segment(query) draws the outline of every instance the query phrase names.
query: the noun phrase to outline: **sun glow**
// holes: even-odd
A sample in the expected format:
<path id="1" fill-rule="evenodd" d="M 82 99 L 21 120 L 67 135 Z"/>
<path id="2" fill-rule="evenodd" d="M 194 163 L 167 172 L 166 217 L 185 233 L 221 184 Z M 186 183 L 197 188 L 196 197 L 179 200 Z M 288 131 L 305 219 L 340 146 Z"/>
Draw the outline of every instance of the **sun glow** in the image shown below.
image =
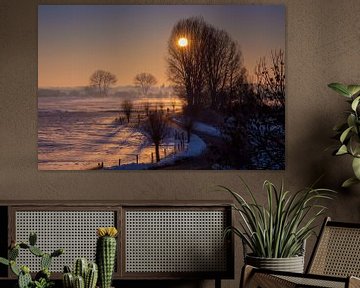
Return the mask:
<path id="1" fill-rule="evenodd" d="M 178 44 L 180 47 L 186 47 L 188 45 L 188 41 L 187 38 L 183 37 L 181 37 L 180 39 L 179 37 Z"/>

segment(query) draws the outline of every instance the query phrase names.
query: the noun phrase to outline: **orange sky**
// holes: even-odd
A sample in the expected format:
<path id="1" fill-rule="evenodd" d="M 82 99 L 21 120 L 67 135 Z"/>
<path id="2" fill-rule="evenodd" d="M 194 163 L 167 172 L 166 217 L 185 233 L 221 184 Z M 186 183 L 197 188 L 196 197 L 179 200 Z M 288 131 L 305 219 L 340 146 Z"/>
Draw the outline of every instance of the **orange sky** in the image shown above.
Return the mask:
<path id="1" fill-rule="evenodd" d="M 285 48 L 285 10 L 284 6 L 247 5 L 112 5 L 39 5 L 38 70 L 38 87 L 67 87 L 88 85 L 88 80 L 91 73 L 98 69 L 106 70 L 116 74 L 119 80 L 117 85 L 131 85 L 136 74 L 142 72 L 149 72 L 156 76 L 159 84 L 167 84 L 166 67 L 166 59 L 167 43 L 172 28 L 178 20 L 193 16 L 203 16 L 206 21 L 219 28 L 226 30 L 239 44 L 244 56 L 244 63 L 251 75 L 257 60 L 261 56 L 269 55 L 271 50 Z"/>

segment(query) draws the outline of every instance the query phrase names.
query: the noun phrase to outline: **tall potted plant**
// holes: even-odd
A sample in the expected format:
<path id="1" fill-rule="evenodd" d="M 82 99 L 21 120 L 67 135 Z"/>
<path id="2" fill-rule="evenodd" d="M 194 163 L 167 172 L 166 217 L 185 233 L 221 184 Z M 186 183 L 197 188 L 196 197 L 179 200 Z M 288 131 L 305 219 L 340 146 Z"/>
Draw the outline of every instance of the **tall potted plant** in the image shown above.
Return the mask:
<path id="1" fill-rule="evenodd" d="M 267 194 L 267 201 L 266 206 L 259 204 L 250 188 L 244 183 L 246 192 L 250 197 L 252 201 L 247 201 L 238 193 L 226 187 L 221 186 L 233 196 L 236 202 L 233 206 L 240 216 L 239 227 L 232 226 L 226 229 L 226 233 L 232 232 L 242 239 L 244 247 L 247 247 L 251 252 L 245 255 L 245 263 L 253 266 L 272 270 L 296 272 L 302 273 L 304 268 L 304 246 L 305 242 L 314 232 L 316 219 L 324 213 L 326 207 L 317 203 L 320 199 L 331 199 L 331 195 L 334 191 L 327 189 L 322 189 L 306 188 L 294 193 L 285 190 L 283 184 L 279 189 L 267 179 L 264 183 L 264 188 Z"/>
<path id="2" fill-rule="evenodd" d="M 352 158 L 352 165 L 354 176 L 350 178 L 343 182 L 342 187 L 348 187 L 354 184 L 360 183 L 360 110 L 359 106 L 360 98 L 360 85 L 346 85 L 339 83 L 332 83 L 327 86 L 339 94 L 347 98 L 347 102 L 349 103 L 351 107 L 347 112 L 347 118 L 346 122 L 340 124 L 334 127 L 334 131 L 336 131 L 339 141 L 339 145 L 334 153 L 334 155 L 338 156 L 343 155 L 350 155 Z"/>

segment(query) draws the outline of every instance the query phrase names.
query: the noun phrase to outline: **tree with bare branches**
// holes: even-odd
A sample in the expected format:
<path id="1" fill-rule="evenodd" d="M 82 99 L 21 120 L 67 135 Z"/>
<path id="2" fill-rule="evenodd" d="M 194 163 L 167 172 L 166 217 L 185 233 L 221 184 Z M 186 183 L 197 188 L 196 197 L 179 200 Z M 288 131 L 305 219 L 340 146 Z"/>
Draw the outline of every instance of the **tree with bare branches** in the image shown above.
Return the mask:
<path id="1" fill-rule="evenodd" d="M 149 101 L 146 101 L 145 103 L 144 101 L 143 108 L 147 117 L 149 114 L 150 107 L 151 105 Z"/>
<path id="2" fill-rule="evenodd" d="M 205 59 L 205 52 L 207 44 L 207 39 L 206 35 L 207 31 L 207 23 L 200 17 L 193 17 L 186 19 L 180 20 L 173 28 L 168 44 L 168 73 L 169 79 L 174 85 L 176 91 L 184 91 L 186 95 L 179 95 L 185 98 L 189 106 L 198 106 L 203 101 L 202 97 L 204 93 L 205 81 L 203 66 Z M 186 39 L 185 45 L 179 44 L 180 39 Z"/>
<path id="3" fill-rule="evenodd" d="M 214 110 L 223 110 L 228 108 L 234 96 L 239 81 L 246 82 L 246 70 L 243 65 L 242 56 L 241 52 L 237 44 L 226 31 L 218 29 L 207 23 L 200 17 L 194 17 L 181 20 L 174 26 L 168 44 L 168 69 L 169 79 L 176 87 L 175 91 L 182 92 L 183 96 L 187 101 L 187 105 L 192 106 L 210 107 Z"/>
<path id="4" fill-rule="evenodd" d="M 207 88 L 210 96 L 210 105 L 212 109 L 217 110 L 228 108 L 230 102 L 234 92 L 236 84 L 240 81 L 245 82 L 246 80 L 246 70 L 243 65 L 242 54 L 237 44 L 226 31 L 217 29 L 211 26 L 208 27 L 207 38 L 208 44 L 205 53 L 204 72 L 205 70 Z"/>
<path id="5" fill-rule="evenodd" d="M 262 105 L 271 105 L 280 108 L 285 108 L 285 64 L 284 53 L 283 49 L 278 51 L 271 51 L 271 60 L 270 67 L 267 63 L 265 57 L 261 57 L 255 68 L 255 74 L 256 78 L 255 91 L 258 96 L 258 98 Z"/>
<path id="6" fill-rule="evenodd" d="M 122 107 L 123 112 L 125 115 L 127 119 L 128 124 L 130 122 L 130 118 L 133 111 L 133 103 L 129 100 L 124 100 L 121 105 Z"/>
<path id="7" fill-rule="evenodd" d="M 165 116 L 161 112 L 157 111 L 154 111 L 149 114 L 147 121 L 146 121 L 143 126 L 143 130 L 145 134 L 152 143 L 154 143 L 155 149 L 156 158 L 156 162 L 160 162 L 160 145 L 165 138 L 169 133 L 169 128 L 168 121 Z"/>
<path id="8" fill-rule="evenodd" d="M 115 85 L 117 81 L 117 79 L 116 75 L 110 72 L 102 70 L 96 70 L 90 77 L 90 86 L 98 91 L 99 96 L 106 96 L 109 88 L 111 87 L 109 86 Z"/>
<path id="9" fill-rule="evenodd" d="M 152 74 L 148 73 L 140 73 L 135 76 L 134 81 L 135 86 L 139 88 L 141 91 L 143 95 L 147 95 L 149 91 L 151 88 L 152 87 L 157 84 L 157 79 Z"/>

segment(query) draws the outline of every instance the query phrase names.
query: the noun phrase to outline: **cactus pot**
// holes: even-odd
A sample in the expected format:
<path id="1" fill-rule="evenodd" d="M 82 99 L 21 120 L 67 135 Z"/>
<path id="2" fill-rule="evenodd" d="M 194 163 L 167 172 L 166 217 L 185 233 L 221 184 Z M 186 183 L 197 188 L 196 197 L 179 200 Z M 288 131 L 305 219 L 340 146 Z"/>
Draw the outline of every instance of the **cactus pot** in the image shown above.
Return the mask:
<path id="1" fill-rule="evenodd" d="M 303 273 L 304 271 L 304 256 L 298 256 L 286 258 L 269 258 L 257 257 L 253 256 L 249 254 L 245 256 L 245 264 L 253 266 L 259 268 L 272 270 L 277 271 L 295 272 L 299 273 Z"/>

